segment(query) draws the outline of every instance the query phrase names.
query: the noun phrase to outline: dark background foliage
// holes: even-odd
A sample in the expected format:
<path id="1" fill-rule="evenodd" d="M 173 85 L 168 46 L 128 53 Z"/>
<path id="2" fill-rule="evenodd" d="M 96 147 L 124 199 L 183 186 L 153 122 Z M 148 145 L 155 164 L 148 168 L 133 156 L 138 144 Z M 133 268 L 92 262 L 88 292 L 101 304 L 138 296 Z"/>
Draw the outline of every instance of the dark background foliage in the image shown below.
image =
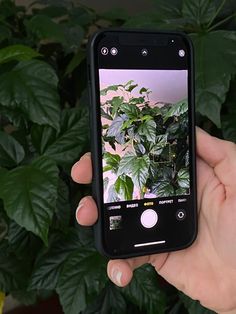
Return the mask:
<path id="1" fill-rule="evenodd" d="M 130 16 L 123 10 L 114 9 L 107 13 L 99 14 L 84 5 L 76 5 L 67 0 L 46 0 L 36 1 L 28 7 L 18 6 L 12 0 L 1 0 L 0 5 L 0 266 L 0 290 L 11 294 L 25 304 L 32 304 L 57 292 L 65 314 L 114 313 L 156 314 L 161 313 L 208 313 L 199 304 L 180 293 L 159 278 L 150 265 L 137 270 L 133 281 L 128 287 L 121 289 L 116 287 L 107 280 L 105 268 L 107 261 L 97 253 L 93 246 L 93 239 L 91 229 L 78 227 L 74 220 L 74 212 L 80 198 L 89 193 L 89 187 L 75 185 L 70 178 L 70 167 L 85 152 L 89 150 L 88 109 L 85 50 L 89 34 L 104 26 L 145 27 L 155 29 L 166 29 L 181 30 L 189 33 L 195 46 L 196 66 L 196 96 L 198 125 L 215 135 L 235 141 L 236 137 L 236 91 L 235 87 L 236 59 L 236 2 L 232 0 L 154 0 L 155 11 Z"/>

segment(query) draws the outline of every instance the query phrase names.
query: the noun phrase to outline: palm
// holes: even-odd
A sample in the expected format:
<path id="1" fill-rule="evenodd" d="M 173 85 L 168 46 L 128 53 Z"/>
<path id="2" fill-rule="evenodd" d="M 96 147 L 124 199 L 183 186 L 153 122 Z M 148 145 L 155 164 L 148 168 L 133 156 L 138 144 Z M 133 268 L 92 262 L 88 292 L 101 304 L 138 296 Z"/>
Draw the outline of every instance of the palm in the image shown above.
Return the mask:
<path id="1" fill-rule="evenodd" d="M 192 246 L 184 250 L 170 253 L 166 257 L 165 262 L 160 265 L 160 256 L 156 255 L 152 263 L 157 269 L 161 276 L 194 299 L 200 300 L 203 305 L 218 311 L 224 311 L 229 309 L 235 307 L 235 289 L 232 288 L 232 283 L 236 283 L 236 246 L 234 250 L 232 243 L 235 243 L 236 235 L 235 220 L 236 222 L 236 198 L 227 199 L 224 187 L 214 173 L 213 169 L 201 160 L 198 160 L 198 185 L 199 229 L 198 238 Z M 226 301 L 227 306 L 222 307 L 222 298 Z M 222 281 L 225 284 L 221 285 Z"/>

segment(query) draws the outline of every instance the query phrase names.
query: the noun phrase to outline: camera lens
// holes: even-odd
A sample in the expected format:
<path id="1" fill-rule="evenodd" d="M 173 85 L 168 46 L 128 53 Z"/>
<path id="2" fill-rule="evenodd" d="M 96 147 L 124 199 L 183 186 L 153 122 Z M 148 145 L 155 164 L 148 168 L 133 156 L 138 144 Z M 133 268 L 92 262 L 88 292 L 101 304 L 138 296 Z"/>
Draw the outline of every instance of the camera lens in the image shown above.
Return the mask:
<path id="1" fill-rule="evenodd" d="M 184 57 L 185 55 L 185 51 L 182 49 L 179 50 L 179 55 L 180 57 Z"/>

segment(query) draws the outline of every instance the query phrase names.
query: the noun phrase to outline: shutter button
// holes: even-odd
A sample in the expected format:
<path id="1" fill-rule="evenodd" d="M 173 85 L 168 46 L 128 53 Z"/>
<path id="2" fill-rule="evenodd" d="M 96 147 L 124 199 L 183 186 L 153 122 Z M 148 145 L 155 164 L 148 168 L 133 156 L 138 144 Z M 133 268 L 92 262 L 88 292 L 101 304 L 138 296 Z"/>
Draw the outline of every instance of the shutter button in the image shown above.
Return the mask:
<path id="1" fill-rule="evenodd" d="M 158 220 L 158 216 L 156 212 L 152 209 L 146 209 L 142 214 L 140 219 L 143 226 L 143 227 L 147 228 L 151 228 L 155 226 L 157 224 Z"/>

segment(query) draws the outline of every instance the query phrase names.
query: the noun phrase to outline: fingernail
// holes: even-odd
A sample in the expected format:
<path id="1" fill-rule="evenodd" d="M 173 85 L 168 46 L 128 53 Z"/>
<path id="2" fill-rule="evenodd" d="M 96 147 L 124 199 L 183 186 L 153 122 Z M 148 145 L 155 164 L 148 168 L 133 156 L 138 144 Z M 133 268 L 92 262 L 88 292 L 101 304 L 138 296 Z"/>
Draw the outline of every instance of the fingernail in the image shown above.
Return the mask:
<path id="1" fill-rule="evenodd" d="M 80 161 L 84 159 L 85 158 L 91 158 L 91 152 L 88 152 L 86 153 L 82 156 L 81 157 L 72 167 L 71 170 L 71 174 L 72 174 L 74 169 L 77 168 L 78 164 L 79 166 Z"/>
<path id="2" fill-rule="evenodd" d="M 91 152 L 89 152 L 85 153 L 82 157 L 81 155 L 80 161 L 81 160 L 85 158 L 89 158 L 88 157 L 90 158 L 91 156 Z"/>
<path id="3" fill-rule="evenodd" d="M 77 222 L 79 223 L 78 214 L 80 210 L 83 206 L 83 205 L 82 201 L 81 203 L 79 203 L 78 207 L 77 207 L 75 215 L 76 217 Z"/>
<path id="4" fill-rule="evenodd" d="M 75 168 L 77 168 L 77 166 L 79 163 L 79 161 L 78 161 L 72 166 L 71 171 L 71 175 L 72 177 L 72 172 L 73 174 Z"/>
<path id="5" fill-rule="evenodd" d="M 111 274 L 112 281 L 119 286 L 122 286 L 121 280 L 122 276 L 122 272 L 117 268 L 113 268 L 115 269 L 112 269 Z"/>

